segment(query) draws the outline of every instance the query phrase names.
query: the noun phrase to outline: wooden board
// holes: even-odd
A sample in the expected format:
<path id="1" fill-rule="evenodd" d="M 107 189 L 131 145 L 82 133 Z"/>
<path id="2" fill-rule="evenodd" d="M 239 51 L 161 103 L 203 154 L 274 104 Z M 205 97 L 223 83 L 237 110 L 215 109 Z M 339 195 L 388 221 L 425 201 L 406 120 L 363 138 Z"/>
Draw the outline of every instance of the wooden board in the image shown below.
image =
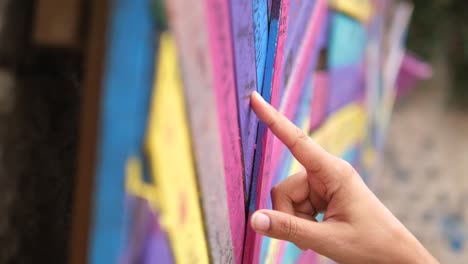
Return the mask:
<path id="1" fill-rule="evenodd" d="M 253 17 L 253 5 L 251 0 L 240 0 L 236 1 L 230 1 L 232 22 L 233 42 L 235 65 L 239 122 L 241 134 L 245 181 L 244 193 L 248 193 L 250 189 L 253 161 L 255 150 L 254 146 L 256 142 L 257 129 L 258 125 L 258 119 L 250 106 L 250 96 L 252 92 L 258 90 L 257 87 L 255 39 L 255 33 Z M 244 195 L 246 200 L 248 195 Z"/>
<path id="2" fill-rule="evenodd" d="M 210 55 L 212 66 L 212 76 L 216 99 L 218 122 L 222 145 L 225 179 L 228 202 L 233 249 L 236 263 L 240 263 L 242 260 L 245 225 L 245 207 L 244 196 L 243 171 L 241 141 L 239 125 L 234 63 L 234 55 L 232 47 L 231 22 L 229 8 L 229 0 L 204 0 L 205 10 L 208 33 L 208 48 Z"/>
<path id="3" fill-rule="evenodd" d="M 197 187 L 196 178 L 191 152 L 190 134 L 185 113 L 186 112 L 184 98 L 177 60 L 177 55 L 174 41 L 171 35 L 164 32 L 161 36 L 161 50 L 158 70 L 150 113 L 146 145 L 152 174 L 157 188 L 150 193 L 157 196 L 157 202 L 152 206 L 158 206 L 160 210 L 160 223 L 169 235 L 176 263 L 208 263 L 208 249 L 203 228 L 204 228 Z"/>
<path id="4" fill-rule="evenodd" d="M 310 20 L 312 20 L 314 8 L 317 6 L 315 0 L 291 0 L 290 10 L 288 17 L 288 27 L 286 40 L 285 55 L 283 63 L 283 73 L 280 91 L 280 97 L 283 99 L 284 91 L 287 86 L 293 71 L 293 67 L 296 62 L 297 54 L 303 42 L 306 29 Z"/>
<path id="5" fill-rule="evenodd" d="M 211 64 L 208 53 L 208 39 L 204 14 L 204 6 L 200 4 L 194 5 L 185 0 L 166 0 L 168 10 L 170 27 L 174 34 L 178 47 L 180 63 L 187 107 L 191 110 L 187 112 L 191 129 L 194 157 L 200 191 L 203 195 L 201 199 L 210 253 L 210 260 L 215 263 L 230 263 L 234 260 L 233 254 L 227 198 L 220 136 L 218 132 L 218 121 L 216 113 L 215 94 L 212 82 Z"/>
<path id="6" fill-rule="evenodd" d="M 88 262 L 95 263 L 114 263 L 121 260 L 128 226 L 129 215 L 125 213 L 126 192 L 125 187 L 126 163 L 129 157 L 142 155 L 143 138 L 145 133 L 149 101 L 152 88 L 155 46 L 153 41 L 139 41 L 143 39 L 150 40 L 154 38 L 154 25 L 152 16 L 148 9 L 150 5 L 150 0 L 118 0 L 113 3 L 111 10 L 110 26 L 107 37 L 109 42 L 106 60 L 106 64 L 101 107 L 101 124 L 99 138 L 95 185 L 93 196 L 95 201 L 94 205 L 93 226 L 90 244 L 90 256 Z"/>
<path id="7" fill-rule="evenodd" d="M 262 93 L 266 59 L 268 40 L 268 23 L 269 19 L 268 16 L 269 10 L 267 1 L 261 0 L 253 0 L 253 17 L 254 23 L 255 45 L 256 61 L 257 83 L 257 92 Z"/>
<path id="8" fill-rule="evenodd" d="M 279 108 L 279 90 L 281 82 L 281 77 L 287 28 L 288 23 L 287 16 L 289 13 L 289 0 L 274 0 L 272 4 L 270 26 L 265 74 L 263 85 L 262 96 L 275 107 Z M 257 137 L 256 151 L 254 165 L 254 171 L 252 179 L 252 185 L 249 200 L 249 209 L 248 213 L 249 219 L 255 210 L 260 208 L 264 208 L 266 204 L 266 199 L 270 192 L 271 175 L 270 166 L 272 143 L 273 136 L 270 131 L 266 130 L 265 124 L 261 123 L 259 126 L 259 131 Z M 261 244 L 261 236 L 255 234 L 253 230 L 248 226 L 247 230 L 244 254 L 244 262 L 251 263 L 258 263 Z"/>
<path id="9" fill-rule="evenodd" d="M 295 114 L 298 108 L 300 97 L 304 93 L 303 91 L 307 85 L 307 80 L 311 78 L 312 73 L 316 66 L 320 48 L 318 39 L 325 28 L 325 20 L 327 9 L 327 0 L 317 0 L 315 3 L 312 14 L 306 24 L 304 39 L 300 46 L 293 70 L 288 85 L 285 89 L 281 102 L 279 111 L 287 117 L 288 119 L 293 120 Z M 271 162 L 272 170 L 276 171 L 277 166 L 282 153 L 283 145 L 277 138 L 273 138 L 273 144 L 272 157 Z"/>

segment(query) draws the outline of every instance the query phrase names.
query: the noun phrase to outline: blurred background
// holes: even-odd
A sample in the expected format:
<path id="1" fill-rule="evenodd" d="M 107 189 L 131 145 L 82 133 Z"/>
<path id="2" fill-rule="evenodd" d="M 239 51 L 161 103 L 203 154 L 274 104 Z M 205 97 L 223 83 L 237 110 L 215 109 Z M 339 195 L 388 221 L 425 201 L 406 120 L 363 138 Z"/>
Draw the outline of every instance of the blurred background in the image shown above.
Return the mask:
<path id="1" fill-rule="evenodd" d="M 431 79 L 420 84 L 396 102 L 388 133 L 383 162 L 378 169 L 373 189 L 384 203 L 415 235 L 441 263 L 468 263 L 468 246 L 466 241 L 468 232 L 468 76 L 466 72 L 468 64 L 468 2 L 455 0 L 414 0 L 415 7 L 408 36 L 407 48 L 432 64 L 434 75 Z"/>
<path id="2" fill-rule="evenodd" d="M 83 63 L 78 42 L 64 48 L 33 44 L 32 34 L 34 0 L 0 0 L 0 263 L 33 263 L 40 259 L 47 259 L 49 263 L 66 263 L 68 238 L 71 221 L 73 178 L 75 171 L 81 77 Z M 370 184 L 380 198 L 391 210 L 442 263 L 468 263 L 468 180 L 468 73 L 468 15 L 468 2 L 457 0 L 414 0 L 415 9 L 408 37 L 408 48 L 421 58 L 433 65 L 433 79 L 421 83 L 398 99 L 389 129 L 385 152 L 385 160 L 377 170 L 378 175 Z M 79 27 L 76 34 L 81 35 Z"/>

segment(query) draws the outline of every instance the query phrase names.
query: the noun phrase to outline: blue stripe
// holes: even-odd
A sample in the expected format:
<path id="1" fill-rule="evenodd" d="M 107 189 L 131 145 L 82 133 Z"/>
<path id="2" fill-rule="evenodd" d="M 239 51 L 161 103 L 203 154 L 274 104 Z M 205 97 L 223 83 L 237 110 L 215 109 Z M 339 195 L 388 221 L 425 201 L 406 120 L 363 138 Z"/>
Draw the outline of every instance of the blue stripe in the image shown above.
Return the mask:
<path id="1" fill-rule="evenodd" d="M 90 263 L 117 263 L 126 243 L 125 239 L 128 220 L 125 211 L 125 165 L 129 156 L 140 154 L 147 118 L 149 100 L 153 81 L 154 45 L 154 25 L 151 15 L 150 0 L 117 0 L 113 2 L 108 41 L 109 45 L 106 63 L 106 73 L 104 78 L 101 114 L 101 126 L 96 176 L 95 195 L 94 222 L 90 252 Z"/>

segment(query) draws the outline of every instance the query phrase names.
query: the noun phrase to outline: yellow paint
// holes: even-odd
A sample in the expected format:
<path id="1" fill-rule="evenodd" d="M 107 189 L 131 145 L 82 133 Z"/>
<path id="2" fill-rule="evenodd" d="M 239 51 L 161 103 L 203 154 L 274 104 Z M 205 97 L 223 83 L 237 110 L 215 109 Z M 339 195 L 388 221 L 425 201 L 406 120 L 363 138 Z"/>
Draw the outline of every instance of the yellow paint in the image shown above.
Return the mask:
<path id="1" fill-rule="evenodd" d="M 143 179 L 143 173 L 142 164 L 141 160 L 136 157 L 132 157 L 127 161 L 126 172 L 126 188 L 127 192 L 137 197 L 147 200 L 149 203 L 151 208 L 156 211 L 158 208 L 158 191 L 156 186 L 151 184 L 145 183 Z"/>
<path id="2" fill-rule="evenodd" d="M 150 113 L 146 145 L 152 174 L 157 188 L 158 204 L 161 224 L 168 234 L 175 258 L 176 263 L 209 263 L 208 250 L 205 238 L 202 216 L 197 187 L 195 170 L 192 158 L 189 131 L 184 105 L 184 99 L 180 77 L 177 54 L 174 39 L 169 33 L 163 33 L 161 37 L 159 57 L 159 63 L 157 68 L 156 79 Z M 138 184 L 131 184 L 129 188 L 138 189 Z"/>
<path id="3" fill-rule="evenodd" d="M 363 165 L 369 168 L 373 166 L 375 164 L 376 158 L 376 152 L 374 148 L 368 143 L 364 150 L 363 157 Z"/>
<path id="4" fill-rule="evenodd" d="M 341 12 L 353 17 L 363 22 L 367 22 L 370 18 L 372 14 L 373 10 L 372 3 L 368 0 L 330 0 L 329 5 L 334 9 Z"/>
<path id="5" fill-rule="evenodd" d="M 270 242 L 266 257 L 264 263 L 267 264 L 272 264 L 276 261 L 278 256 L 277 255 L 279 250 L 280 242 L 279 240 L 275 239 L 271 239 Z"/>
<path id="6" fill-rule="evenodd" d="M 316 142 L 333 155 L 341 156 L 358 142 L 363 139 L 366 134 L 367 115 L 363 106 L 358 104 L 352 104 L 342 109 L 329 118 L 323 126 L 311 136 Z"/>

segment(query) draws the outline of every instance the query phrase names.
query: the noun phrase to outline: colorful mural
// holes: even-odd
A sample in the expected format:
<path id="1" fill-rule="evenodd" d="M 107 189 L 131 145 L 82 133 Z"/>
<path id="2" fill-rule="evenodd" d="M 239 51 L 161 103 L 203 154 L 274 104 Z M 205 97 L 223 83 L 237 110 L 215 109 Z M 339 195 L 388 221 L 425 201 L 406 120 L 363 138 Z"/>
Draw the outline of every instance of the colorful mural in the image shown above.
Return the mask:
<path id="1" fill-rule="evenodd" d="M 95 174 L 94 206 L 88 260 L 93 263 L 316 263 L 328 261 L 310 251 L 303 252 L 291 243 L 266 238 L 254 233 L 247 223 L 254 210 L 271 207 L 270 190 L 274 185 L 302 168 L 289 152 L 257 118 L 250 108 L 250 93 L 256 91 L 328 151 L 349 161 L 366 177 L 371 177 L 372 167 L 379 155 L 396 93 L 397 83 L 412 84 L 420 75 L 406 75 L 405 82 L 398 80 L 401 64 L 413 62 L 404 60 L 404 39 L 411 12 L 411 5 L 389 1 L 365 0 L 356 1 L 298 0 L 205 0 L 197 2 L 182 0 L 155 1 L 147 0 L 114 0 L 111 5 L 101 113 L 97 168 Z"/>

